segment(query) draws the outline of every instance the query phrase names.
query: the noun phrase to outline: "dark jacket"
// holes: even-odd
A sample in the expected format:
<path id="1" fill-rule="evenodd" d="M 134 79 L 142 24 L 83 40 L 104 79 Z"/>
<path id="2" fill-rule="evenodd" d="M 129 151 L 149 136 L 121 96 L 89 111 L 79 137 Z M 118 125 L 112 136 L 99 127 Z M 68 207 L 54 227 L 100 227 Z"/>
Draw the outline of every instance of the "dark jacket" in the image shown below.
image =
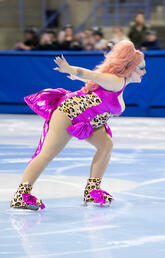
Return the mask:
<path id="1" fill-rule="evenodd" d="M 51 51 L 55 50 L 59 50 L 59 44 L 56 42 L 51 43 L 53 44 L 40 44 L 34 49 L 37 50 L 53 50 Z"/>
<path id="2" fill-rule="evenodd" d="M 139 48 L 141 46 L 142 42 L 146 41 L 145 40 L 146 32 L 148 29 L 148 27 L 144 25 L 142 29 L 140 30 L 138 30 L 135 24 L 131 26 L 129 31 L 128 36 L 130 39 L 134 44 L 136 48 Z"/>
<path id="3" fill-rule="evenodd" d="M 148 50 L 161 50 L 161 46 L 159 40 L 154 40 L 156 41 L 150 42 L 144 41 L 141 45 L 141 47 L 144 47 Z"/>

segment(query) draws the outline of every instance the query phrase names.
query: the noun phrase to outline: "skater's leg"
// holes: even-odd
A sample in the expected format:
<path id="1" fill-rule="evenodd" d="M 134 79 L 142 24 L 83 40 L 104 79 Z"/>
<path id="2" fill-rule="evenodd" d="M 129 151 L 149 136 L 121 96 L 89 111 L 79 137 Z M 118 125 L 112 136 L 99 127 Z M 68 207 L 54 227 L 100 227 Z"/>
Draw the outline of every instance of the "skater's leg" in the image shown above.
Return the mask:
<path id="1" fill-rule="evenodd" d="M 111 137 L 108 135 L 104 126 L 100 127 L 101 128 L 96 129 L 94 133 L 91 137 L 87 139 L 88 142 L 94 146 L 97 150 L 93 158 L 90 171 L 90 177 L 88 178 L 86 186 L 84 192 L 84 199 L 85 203 L 90 202 L 96 202 L 96 199 L 94 200 L 90 193 L 93 190 L 100 190 L 100 186 L 102 178 L 103 175 L 108 165 L 111 155 L 113 145 Z M 104 193 L 103 195 L 106 202 L 109 203 L 112 201 L 112 196 Z"/>
<path id="2" fill-rule="evenodd" d="M 37 199 L 35 205 L 26 201 L 28 200 L 23 198 L 28 198 L 29 194 L 31 194 L 32 186 L 35 181 L 39 176 L 43 170 L 48 164 L 64 147 L 71 138 L 69 134 L 66 130 L 67 127 L 71 126 L 71 122 L 67 116 L 62 111 L 56 110 L 55 110 L 52 115 L 49 126 L 49 129 L 47 134 L 41 151 L 31 162 L 27 167 L 23 175 L 22 182 L 19 186 L 10 203 L 10 207 L 37 210 L 40 208 L 44 208 L 42 201 Z"/>
<path id="3" fill-rule="evenodd" d="M 104 126 L 100 127 L 101 128 L 96 129 L 92 136 L 87 139 L 88 142 L 94 146 L 97 150 L 92 161 L 90 172 L 90 177 L 102 177 L 107 167 L 110 160 L 113 144 L 112 140 L 109 134 L 108 135 Z"/>
<path id="4" fill-rule="evenodd" d="M 47 134 L 41 151 L 31 162 L 26 168 L 22 178 L 22 183 L 24 182 L 28 182 L 32 185 L 33 185 L 35 181 L 39 176 L 44 169 L 53 158 L 62 151 L 62 150 L 71 138 L 72 137 L 66 130 L 66 128 L 72 125 L 70 119 L 63 112 L 59 110 L 55 110 L 52 115 L 51 118 L 49 125 L 49 129 Z"/>

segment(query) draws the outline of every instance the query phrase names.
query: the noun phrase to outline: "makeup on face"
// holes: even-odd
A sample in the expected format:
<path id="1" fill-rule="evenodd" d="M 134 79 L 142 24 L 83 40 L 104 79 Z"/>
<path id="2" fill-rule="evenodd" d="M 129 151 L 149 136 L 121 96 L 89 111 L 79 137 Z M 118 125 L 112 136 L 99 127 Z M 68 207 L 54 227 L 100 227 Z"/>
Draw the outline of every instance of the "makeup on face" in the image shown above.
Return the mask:
<path id="1" fill-rule="evenodd" d="M 138 64 L 140 65 L 137 65 L 138 70 L 143 71 L 145 74 L 146 72 L 146 66 L 145 62 L 141 62 L 141 63 Z"/>
<path id="2" fill-rule="evenodd" d="M 136 72 L 141 76 L 145 74 L 146 72 L 146 66 L 145 65 L 139 66 L 141 65 L 137 66 Z M 141 73 L 142 71 L 142 75 Z"/>
<path id="3" fill-rule="evenodd" d="M 142 62 L 141 64 L 137 65 L 135 69 L 133 74 L 132 75 L 133 82 L 134 81 L 140 82 L 142 79 L 143 76 L 146 72 L 146 68 L 145 63 Z M 141 80 L 139 81 L 139 78 Z M 138 75 L 138 79 L 137 77 Z"/>
<path id="4" fill-rule="evenodd" d="M 146 67 L 144 66 L 138 66 L 137 65 L 138 69 L 142 70 L 142 71 L 146 69 Z"/>

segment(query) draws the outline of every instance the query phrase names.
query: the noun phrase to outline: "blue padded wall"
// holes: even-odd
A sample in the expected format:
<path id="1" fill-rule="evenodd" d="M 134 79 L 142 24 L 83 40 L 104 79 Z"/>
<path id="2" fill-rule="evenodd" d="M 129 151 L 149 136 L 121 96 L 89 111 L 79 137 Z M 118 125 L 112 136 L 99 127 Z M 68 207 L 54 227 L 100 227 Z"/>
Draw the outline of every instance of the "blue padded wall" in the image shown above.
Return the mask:
<path id="1" fill-rule="evenodd" d="M 44 52 L 34 51 L 27 52 L 19 51 L 0 51 L 0 69 L 1 73 L 0 86 L 0 113 L 33 113 L 33 111 L 25 104 L 24 99 L 25 96 L 36 92 L 46 88 L 64 88 L 73 91 L 80 89 L 83 85 L 83 83 L 78 81 L 72 81 L 65 76 L 67 75 L 52 70 L 55 65 L 53 60 L 55 56 L 60 55 L 63 53 L 70 64 L 76 66 L 80 66 L 85 68 L 92 69 L 104 59 L 104 53 L 95 51 L 89 52 L 82 51 L 76 52 L 57 52 L 48 51 Z M 165 56 L 165 51 L 146 51 L 145 55 L 147 74 L 145 75 L 141 84 L 129 84 L 124 92 L 124 98 L 126 105 L 126 109 L 122 115 L 125 116 L 158 116 L 165 117 L 165 91 L 164 78 Z"/>

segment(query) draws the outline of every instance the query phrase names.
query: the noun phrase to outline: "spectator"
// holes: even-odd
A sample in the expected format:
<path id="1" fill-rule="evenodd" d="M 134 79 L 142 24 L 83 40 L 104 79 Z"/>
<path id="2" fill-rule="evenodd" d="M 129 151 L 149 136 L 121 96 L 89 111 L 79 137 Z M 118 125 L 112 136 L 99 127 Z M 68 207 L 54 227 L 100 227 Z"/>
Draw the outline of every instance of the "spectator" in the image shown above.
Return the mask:
<path id="1" fill-rule="evenodd" d="M 57 50 L 59 49 L 59 45 L 57 41 L 57 37 L 55 32 L 52 30 L 45 30 L 41 35 L 39 44 L 36 48 L 36 50 Z"/>
<path id="2" fill-rule="evenodd" d="M 88 44 L 84 45 L 84 50 L 88 51 L 92 51 L 95 50 L 94 45 L 91 43 L 86 43 Z"/>
<path id="3" fill-rule="evenodd" d="M 135 18 L 135 20 L 134 24 L 130 27 L 129 31 L 128 36 L 130 39 L 134 44 L 136 48 L 139 48 L 141 45 L 143 41 L 144 43 L 145 37 L 145 35 L 148 28 L 147 27 L 145 23 L 145 19 L 143 14 L 142 13 L 138 13 Z"/>
<path id="4" fill-rule="evenodd" d="M 83 46 L 88 43 L 88 40 L 85 33 L 81 31 L 82 32 L 77 33 L 75 36 L 77 41 Z"/>
<path id="5" fill-rule="evenodd" d="M 84 32 L 86 36 L 88 38 L 92 37 L 93 33 L 93 30 L 91 28 L 87 28 L 87 30 L 86 28 Z"/>
<path id="6" fill-rule="evenodd" d="M 71 46 L 71 45 L 73 42 L 74 40 L 75 42 L 75 37 L 73 27 L 71 24 L 67 24 L 64 28 L 65 35 L 65 39 L 62 46 L 61 46 L 63 50 L 70 50 Z"/>
<path id="7" fill-rule="evenodd" d="M 24 41 L 22 42 L 17 42 L 14 47 L 15 50 L 31 50 L 35 49 L 38 44 L 39 40 L 38 41 L 38 36 L 36 34 L 37 31 L 36 28 L 32 27 L 29 27 L 25 29 L 24 34 Z"/>
<path id="8" fill-rule="evenodd" d="M 81 44 L 79 43 L 81 42 L 79 42 L 75 40 L 76 41 L 72 41 L 70 45 L 70 49 L 68 50 L 75 51 L 79 51 L 83 50 L 83 48 Z"/>
<path id="9" fill-rule="evenodd" d="M 141 45 L 140 49 L 143 50 L 161 50 L 161 48 L 159 40 L 157 38 L 156 32 L 152 30 L 148 30 L 146 34 L 146 39 Z"/>
<path id="10" fill-rule="evenodd" d="M 63 30 L 59 31 L 59 32 L 57 36 L 57 41 L 60 47 L 64 42 L 65 40 L 65 32 L 66 31 Z"/>
<path id="11" fill-rule="evenodd" d="M 51 41 L 56 44 L 57 42 L 57 36 L 56 32 L 52 29 L 46 29 L 45 32 L 50 35 Z"/>
<path id="12" fill-rule="evenodd" d="M 77 33 L 76 36 L 76 38 L 80 43 L 83 49 L 86 50 L 86 46 L 88 49 L 88 47 L 93 49 L 93 48 L 95 41 L 93 37 L 93 30 L 91 29 L 86 29 L 85 31 Z"/>
<path id="13" fill-rule="evenodd" d="M 70 41 L 74 40 L 75 38 L 73 27 L 71 24 L 67 24 L 67 26 L 66 24 L 64 28 L 65 34 L 65 40 Z"/>
<path id="14" fill-rule="evenodd" d="M 94 44 L 95 50 L 105 50 L 107 46 L 108 42 L 108 40 L 106 40 L 103 36 L 103 32 L 99 29 L 93 31 Z"/>
<path id="15" fill-rule="evenodd" d="M 60 35 L 63 36 L 60 44 L 60 50 L 82 50 L 82 47 L 79 41 L 76 39 L 72 25 L 68 24 L 64 27 L 63 33 L 64 31 L 64 33 Z"/>
<path id="16" fill-rule="evenodd" d="M 112 37 L 110 40 L 110 42 L 114 45 L 122 40 L 128 40 L 128 38 L 124 33 L 124 31 L 122 27 L 117 26 L 113 28 Z"/>

